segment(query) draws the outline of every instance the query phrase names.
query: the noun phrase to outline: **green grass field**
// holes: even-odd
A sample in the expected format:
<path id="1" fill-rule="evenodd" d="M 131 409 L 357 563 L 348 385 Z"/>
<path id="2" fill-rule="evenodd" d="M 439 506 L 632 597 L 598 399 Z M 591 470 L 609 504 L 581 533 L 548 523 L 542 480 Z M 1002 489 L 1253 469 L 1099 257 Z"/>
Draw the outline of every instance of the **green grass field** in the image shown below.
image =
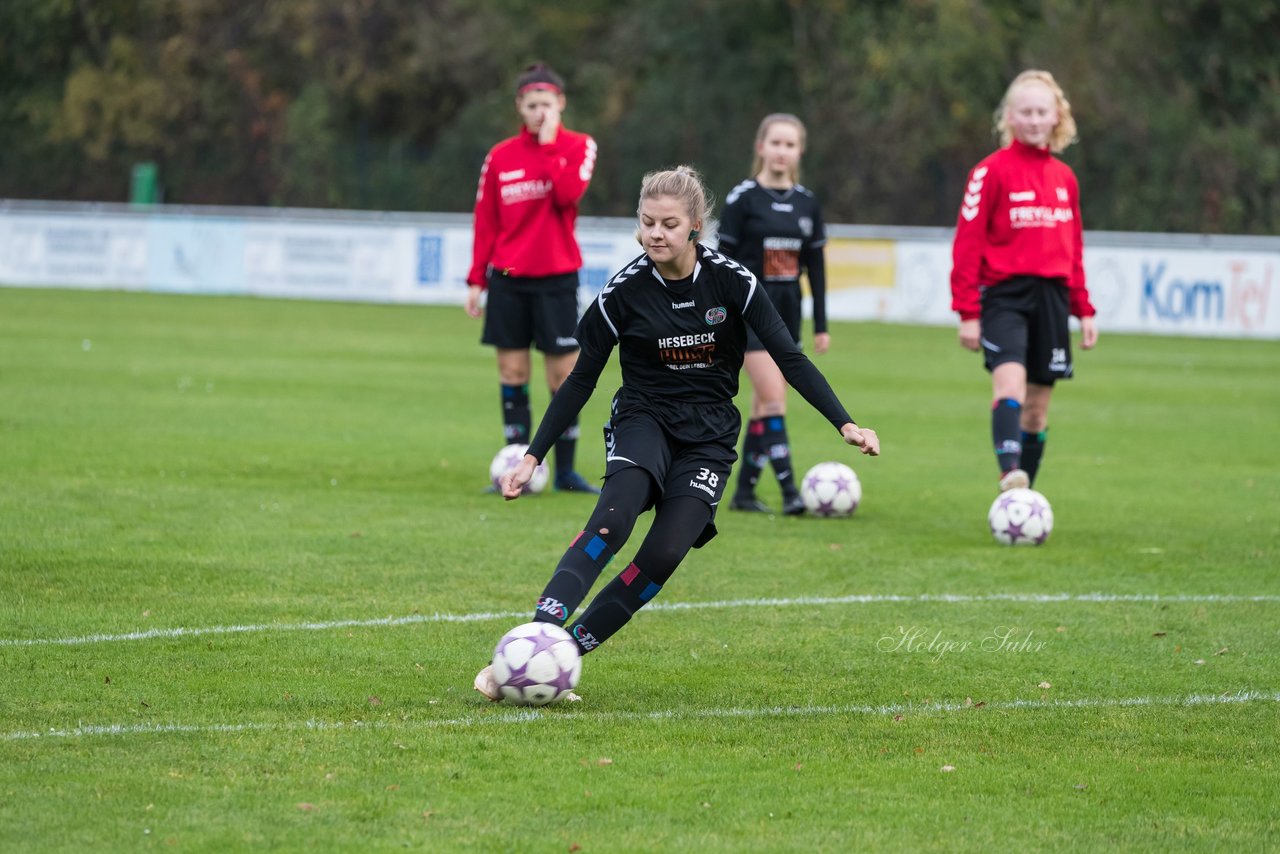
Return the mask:
<path id="1" fill-rule="evenodd" d="M 883 457 L 859 458 L 796 396 L 789 421 L 798 466 L 840 458 L 859 470 L 866 496 L 852 520 L 720 516 L 721 537 L 689 557 L 655 603 L 585 663 L 581 703 L 530 711 L 482 702 L 470 681 L 501 633 L 526 617 L 559 555 L 587 518 L 589 498 L 551 493 L 507 504 L 480 491 L 501 438 L 495 367 L 461 309 L 0 288 L 0 850 L 274 849 L 543 851 L 720 850 L 1259 850 L 1280 848 L 1280 461 L 1280 344 L 1107 335 L 1059 391 L 1040 489 L 1053 501 L 1057 528 L 1045 547 L 1009 550 L 990 539 L 984 514 L 996 491 L 983 372 L 946 329 L 838 323 L 821 366 L 859 421 L 880 431 Z M 615 363 L 583 415 L 582 471 L 602 473 L 600 428 L 617 378 Z M 546 405 L 545 387 L 533 383 L 535 410 Z"/>

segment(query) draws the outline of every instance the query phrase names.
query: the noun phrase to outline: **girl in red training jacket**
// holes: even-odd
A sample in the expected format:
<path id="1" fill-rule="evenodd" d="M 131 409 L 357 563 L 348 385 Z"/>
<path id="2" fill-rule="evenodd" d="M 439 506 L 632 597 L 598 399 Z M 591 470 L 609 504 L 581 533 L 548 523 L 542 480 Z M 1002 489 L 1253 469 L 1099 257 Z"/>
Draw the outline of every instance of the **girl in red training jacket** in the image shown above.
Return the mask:
<path id="1" fill-rule="evenodd" d="M 534 64 L 517 77 L 515 106 L 524 123 L 520 133 L 492 147 L 481 170 L 474 212 L 473 262 L 467 280 L 466 312 L 474 318 L 485 317 L 481 343 L 496 347 L 506 443 L 528 444 L 531 436 L 531 412 L 528 389 L 531 372 L 531 343 L 544 354 L 546 378 L 553 396 L 575 365 L 579 345 L 573 336 L 578 320 L 577 297 L 582 260 L 574 229 L 580 200 L 589 185 L 596 159 L 596 143 L 589 135 L 564 128 L 560 116 L 566 105 L 563 79 L 545 64 Z M 598 494 L 600 490 L 577 473 L 574 466 L 578 428 L 576 419 L 555 442 L 555 489 Z M 481 294 L 488 291 L 485 309 L 481 308 Z"/>
<path id="2" fill-rule="evenodd" d="M 982 350 L 993 388 L 992 433 L 1002 491 L 1033 484 L 1045 447 L 1048 408 L 1055 381 L 1073 376 L 1068 322 L 1071 314 L 1081 319 L 1081 348 L 1092 349 L 1099 336 L 1085 283 L 1078 181 L 1070 167 L 1053 156 L 1076 140 L 1076 126 L 1065 94 L 1048 71 L 1028 70 L 1014 78 L 994 116 L 1004 147 L 985 158 L 969 174 L 953 243 L 952 307 L 959 315 L 959 341 L 967 350 Z"/>

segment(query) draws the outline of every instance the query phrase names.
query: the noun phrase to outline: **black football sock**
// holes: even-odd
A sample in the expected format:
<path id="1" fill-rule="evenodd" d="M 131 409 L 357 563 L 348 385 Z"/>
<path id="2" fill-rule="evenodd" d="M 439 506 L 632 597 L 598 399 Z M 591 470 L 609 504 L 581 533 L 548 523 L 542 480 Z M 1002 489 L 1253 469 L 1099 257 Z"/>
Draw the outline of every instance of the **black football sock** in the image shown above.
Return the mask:
<path id="1" fill-rule="evenodd" d="M 699 499 L 691 496 L 681 496 L 662 503 L 652 526 L 632 563 L 601 590 L 579 618 L 572 622 L 569 630 L 584 654 L 593 650 L 623 627 L 637 611 L 658 594 L 711 519 L 711 507 Z M 649 567 L 647 572 L 640 570 L 641 566 Z"/>
<path id="2" fill-rule="evenodd" d="M 792 469 L 792 463 L 784 416 L 772 416 L 765 419 L 764 444 L 783 496 L 788 499 L 794 498 L 798 493 Z"/>
<path id="3" fill-rule="evenodd" d="M 1022 432 L 1021 436 L 1022 442 L 1022 466 L 1027 473 L 1033 485 L 1041 462 L 1047 440 L 1047 428 L 1037 433 Z"/>
<path id="4" fill-rule="evenodd" d="M 754 496 L 757 483 L 767 461 L 762 441 L 765 427 L 763 419 L 750 419 L 744 437 L 736 495 L 745 498 Z"/>
<path id="5" fill-rule="evenodd" d="M 579 436 L 579 423 L 576 417 L 556 441 L 554 446 L 555 456 L 555 470 L 558 475 L 567 475 L 575 470 L 576 447 Z"/>
<path id="6" fill-rule="evenodd" d="M 651 580 L 632 563 L 612 580 L 598 593 L 584 612 L 569 629 L 584 654 L 593 650 L 623 627 L 637 611 L 661 590 L 661 586 Z"/>
<path id="7" fill-rule="evenodd" d="M 526 444 L 530 441 L 532 419 L 527 384 L 513 385 L 502 384 L 501 391 L 503 411 L 504 437 L 507 444 Z"/>
<path id="8" fill-rule="evenodd" d="M 581 603 L 605 567 L 630 536 L 637 518 L 648 502 L 653 479 L 641 468 L 627 468 L 608 478 L 584 531 L 577 536 L 562 557 L 538 601 L 533 619 L 562 625 Z"/>
<path id="9" fill-rule="evenodd" d="M 614 552 L 603 537 L 588 530 L 580 533 L 563 555 L 538 601 L 533 619 L 537 622 L 551 622 L 561 626 L 585 597 L 603 569 L 613 558 Z"/>
<path id="10" fill-rule="evenodd" d="M 997 460 L 1002 474 L 1021 467 L 1022 444 L 1020 440 L 1021 432 L 1020 424 L 1021 404 L 1016 400 L 1009 398 L 1001 398 L 993 402 L 991 419 L 993 443 Z"/>

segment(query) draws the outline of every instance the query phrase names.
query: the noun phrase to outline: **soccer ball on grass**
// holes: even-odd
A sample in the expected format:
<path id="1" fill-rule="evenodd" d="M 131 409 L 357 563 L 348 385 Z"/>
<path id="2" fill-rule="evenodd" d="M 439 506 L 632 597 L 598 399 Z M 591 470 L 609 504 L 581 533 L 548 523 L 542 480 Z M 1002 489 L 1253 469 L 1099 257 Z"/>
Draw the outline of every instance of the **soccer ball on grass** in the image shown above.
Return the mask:
<path id="1" fill-rule="evenodd" d="M 1006 545 L 1039 545 L 1045 542 L 1053 529 L 1054 519 L 1052 508 L 1047 500 L 1040 492 L 1027 488 L 1014 488 L 1001 493 L 991 505 L 988 515 L 990 530 L 997 541 Z"/>
<path id="2" fill-rule="evenodd" d="M 494 456 L 489 469 L 490 478 L 495 488 L 500 492 L 502 488 L 501 482 L 503 477 L 520 463 L 527 452 L 528 445 L 519 443 L 506 445 Z M 531 479 L 523 488 L 522 494 L 533 494 L 542 492 L 547 486 L 550 475 L 549 469 L 544 461 L 537 466 Z"/>
<path id="3" fill-rule="evenodd" d="M 818 517 L 847 517 L 855 511 L 862 497 L 862 489 L 858 477 L 850 467 L 840 462 L 829 461 L 820 463 L 809 469 L 801 482 L 800 492 L 807 512 Z"/>
<path id="4" fill-rule="evenodd" d="M 581 659 L 577 643 L 564 628 L 545 622 L 530 622 L 516 627 L 507 632 L 497 644 L 492 661 L 492 674 L 505 700 L 516 705 L 543 706 L 564 699 L 577 684 L 581 673 Z"/>

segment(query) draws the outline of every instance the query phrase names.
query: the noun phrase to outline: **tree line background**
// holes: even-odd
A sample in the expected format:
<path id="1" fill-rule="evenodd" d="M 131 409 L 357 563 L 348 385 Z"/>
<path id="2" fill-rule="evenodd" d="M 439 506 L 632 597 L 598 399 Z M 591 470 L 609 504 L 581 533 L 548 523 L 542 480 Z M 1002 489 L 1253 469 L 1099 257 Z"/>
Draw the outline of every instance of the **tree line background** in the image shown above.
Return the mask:
<path id="1" fill-rule="evenodd" d="M 0 197 L 118 201 L 128 198 L 130 168 L 140 160 L 158 163 L 166 202 L 469 212 L 479 168 L 490 145 L 518 129 L 512 80 L 530 61 L 546 60 L 568 80 L 567 126 L 593 134 L 601 150 L 596 175 L 582 206 L 583 215 L 631 216 L 643 172 L 678 163 L 694 163 L 721 197 L 749 171 L 755 126 L 770 111 L 795 111 L 810 128 L 802 181 L 818 193 L 830 223 L 952 225 L 969 167 L 993 148 L 992 113 L 1011 77 L 1027 66 L 1050 69 L 1073 103 L 1082 140 L 1063 155 L 1081 177 L 1085 227 L 1105 230 L 1267 234 L 1280 229 L 1280 5 L 1272 0 L 1163 0 L 1159 3 L 1045 0 L 542 0 L 6 0 L 0 7 Z"/>

